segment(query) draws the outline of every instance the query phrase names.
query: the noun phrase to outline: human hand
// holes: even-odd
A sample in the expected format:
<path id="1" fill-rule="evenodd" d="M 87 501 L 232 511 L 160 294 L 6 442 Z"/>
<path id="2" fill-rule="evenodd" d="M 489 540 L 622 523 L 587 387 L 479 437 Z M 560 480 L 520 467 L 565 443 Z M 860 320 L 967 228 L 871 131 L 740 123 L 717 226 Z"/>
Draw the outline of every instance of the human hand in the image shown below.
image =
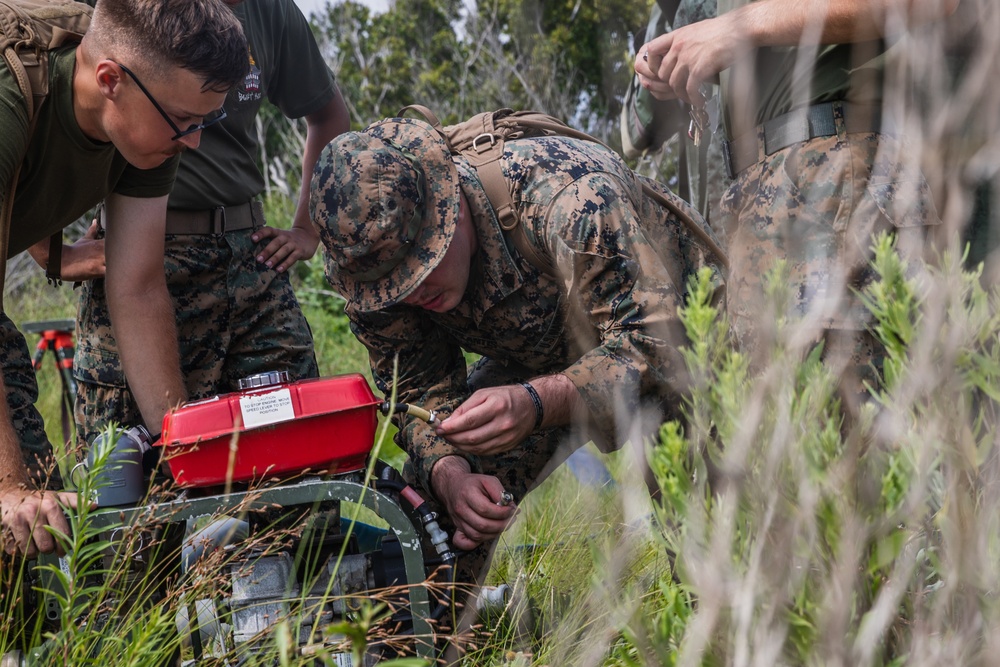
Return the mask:
<path id="1" fill-rule="evenodd" d="M 437 497 L 443 504 L 456 529 L 451 542 L 457 549 L 470 550 L 482 542 L 493 539 L 502 533 L 516 512 L 516 505 L 503 506 L 498 504 L 504 491 L 503 486 L 497 477 L 472 473 L 468 462 L 460 456 L 449 456 L 439 460 L 432 470 L 432 486 Z"/>
<path id="2" fill-rule="evenodd" d="M 737 13 L 727 13 L 717 18 L 709 19 L 685 26 L 657 37 L 639 49 L 634 68 L 641 84 L 657 99 L 665 100 L 678 98 L 697 108 L 704 106 L 705 100 L 699 89 L 702 84 L 712 82 L 719 73 L 728 68 L 744 53 L 750 49 L 751 45 L 743 28 L 737 20 Z"/>
<path id="3" fill-rule="evenodd" d="M 504 385 L 477 390 L 437 426 L 436 433 L 463 451 L 478 455 L 494 455 L 508 451 L 518 445 L 533 431 L 535 420 L 535 408 L 529 393 L 521 385 Z"/>
<path id="4" fill-rule="evenodd" d="M 9 554 L 20 553 L 31 559 L 41 553 L 49 553 L 56 551 L 60 556 L 64 555 L 63 549 L 47 527 L 64 536 L 68 536 L 70 532 L 69 525 L 63 511 L 63 506 L 77 508 L 77 497 L 75 493 L 30 490 L 22 485 L 17 487 L 0 490 L 0 510 L 2 514 L 3 536 L 3 548 Z"/>
<path id="5" fill-rule="evenodd" d="M 251 238 L 255 242 L 271 239 L 264 249 L 257 254 L 257 261 L 279 272 L 287 271 L 296 261 L 309 259 L 314 255 L 319 241 L 318 233 L 313 228 L 297 227 L 287 230 L 265 226 L 254 232 Z"/>
<path id="6" fill-rule="evenodd" d="M 105 263 L 104 240 L 98 238 L 98 222 L 94 220 L 84 235 L 71 245 L 64 245 L 61 260 L 60 275 L 62 280 L 69 282 L 79 282 L 104 277 L 106 267 Z"/>

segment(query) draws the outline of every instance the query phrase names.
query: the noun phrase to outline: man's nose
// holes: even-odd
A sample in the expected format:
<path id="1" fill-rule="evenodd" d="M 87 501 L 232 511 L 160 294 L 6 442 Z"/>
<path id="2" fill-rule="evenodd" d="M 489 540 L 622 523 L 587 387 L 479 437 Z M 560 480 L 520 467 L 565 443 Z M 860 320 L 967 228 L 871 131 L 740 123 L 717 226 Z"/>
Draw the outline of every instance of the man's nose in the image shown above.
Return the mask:
<path id="1" fill-rule="evenodd" d="M 197 131 L 181 137 L 177 140 L 188 148 L 192 150 L 197 149 L 200 144 L 202 130 Z"/>

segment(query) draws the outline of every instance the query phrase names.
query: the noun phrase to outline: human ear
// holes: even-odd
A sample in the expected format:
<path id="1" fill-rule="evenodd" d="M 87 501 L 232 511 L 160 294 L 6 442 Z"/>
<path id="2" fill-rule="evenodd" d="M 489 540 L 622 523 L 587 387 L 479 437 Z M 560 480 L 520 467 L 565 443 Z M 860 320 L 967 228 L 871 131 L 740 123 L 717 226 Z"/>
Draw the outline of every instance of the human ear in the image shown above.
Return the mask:
<path id="1" fill-rule="evenodd" d="M 98 88 L 103 95 L 110 100 L 114 100 L 120 93 L 123 74 L 120 68 L 112 60 L 102 60 L 97 65 L 95 69 L 95 76 Z"/>

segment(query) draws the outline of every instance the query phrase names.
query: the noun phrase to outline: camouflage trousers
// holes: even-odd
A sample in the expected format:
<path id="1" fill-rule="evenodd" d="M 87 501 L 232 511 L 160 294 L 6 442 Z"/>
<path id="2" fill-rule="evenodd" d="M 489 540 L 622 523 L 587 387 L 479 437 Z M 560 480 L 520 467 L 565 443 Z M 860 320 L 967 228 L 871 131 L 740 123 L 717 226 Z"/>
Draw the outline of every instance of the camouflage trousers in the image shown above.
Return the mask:
<path id="1" fill-rule="evenodd" d="M 166 237 L 165 266 L 168 288 L 174 303 L 182 372 L 190 400 L 237 390 L 239 379 L 259 372 L 286 370 L 294 380 L 318 376 L 311 331 L 292 290 L 287 274 L 274 271 L 255 261 L 261 247 L 251 240 L 252 229 L 220 235 L 171 235 Z M 90 281 L 82 289 L 77 322 L 77 350 L 73 369 L 78 385 L 75 415 L 79 444 L 90 443 L 106 423 L 113 421 L 129 426 L 144 422 L 124 376 L 110 322 L 103 280 Z M 156 433 L 161 427 L 150 425 Z"/>
<path id="2" fill-rule="evenodd" d="M 35 406 L 38 396 L 38 387 L 30 355 L 25 338 L 5 313 L 0 312 L 0 358 L 8 408 L 15 432 L 18 436 L 23 460 L 33 479 L 49 488 L 62 488 L 58 470 L 54 463 L 52 446 L 46 434 L 42 417 Z M 47 479 L 45 472 L 51 470 L 53 475 Z"/>
<path id="3" fill-rule="evenodd" d="M 547 478 L 573 451 L 586 443 L 575 441 L 568 426 L 542 430 L 532 434 L 517 447 L 503 454 L 476 457 L 478 473 L 497 477 L 517 503 Z M 488 387 L 515 384 L 525 381 L 536 374 L 518 366 L 481 358 L 470 369 L 468 380 L 471 392 Z M 458 583 L 482 585 L 488 570 L 498 538 L 481 544 L 473 550 L 459 554 L 455 578 Z M 449 535 L 454 534 L 454 525 L 439 503 L 428 496 L 428 500 L 439 515 L 441 525 Z M 421 488 L 408 461 L 403 470 L 404 479 L 415 488 Z"/>
<path id="4" fill-rule="evenodd" d="M 912 161 L 906 160 L 903 143 L 886 135 L 846 133 L 842 118 L 837 118 L 838 135 L 810 140 L 773 153 L 740 174 L 726 194 L 722 205 L 730 262 L 726 307 L 733 333 L 757 370 L 764 366 L 775 339 L 774 323 L 784 318 L 803 328 L 800 340 L 824 341 L 824 355 L 835 368 L 842 369 L 849 393 L 861 396 L 862 382 L 881 366 L 882 349 L 868 330 L 871 319 L 856 293 L 877 278 L 871 267 L 873 236 L 882 231 L 895 232 L 901 252 L 915 258 L 922 255 L 929 225 L 940 224 L 927 182 Z M 781 306 L 766 295 L 766 276 L 782 258 L 787 264 L 788 282 L 778 288 L 787 297 Z"/>

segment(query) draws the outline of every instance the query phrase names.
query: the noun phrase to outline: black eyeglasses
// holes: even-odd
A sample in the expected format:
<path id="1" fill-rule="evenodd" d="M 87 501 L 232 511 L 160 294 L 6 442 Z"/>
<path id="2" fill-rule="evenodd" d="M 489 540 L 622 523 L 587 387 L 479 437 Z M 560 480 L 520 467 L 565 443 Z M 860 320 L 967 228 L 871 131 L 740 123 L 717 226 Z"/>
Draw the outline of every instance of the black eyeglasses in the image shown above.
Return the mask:
<path id="1" fill-rule="evenodd" d="M 202 130 L 226 118 L 227 114 L 224 108 L 220 108 L 212 115 L 204 117 L 202 122 L 197 124 L 193 124 L 183 131 L 175 123 L 132 71 L 124 65 L 116 63 L 135 83 L 164 119 L 175 133 L 171 140 L 175 141 L 183 137 Z"/>

